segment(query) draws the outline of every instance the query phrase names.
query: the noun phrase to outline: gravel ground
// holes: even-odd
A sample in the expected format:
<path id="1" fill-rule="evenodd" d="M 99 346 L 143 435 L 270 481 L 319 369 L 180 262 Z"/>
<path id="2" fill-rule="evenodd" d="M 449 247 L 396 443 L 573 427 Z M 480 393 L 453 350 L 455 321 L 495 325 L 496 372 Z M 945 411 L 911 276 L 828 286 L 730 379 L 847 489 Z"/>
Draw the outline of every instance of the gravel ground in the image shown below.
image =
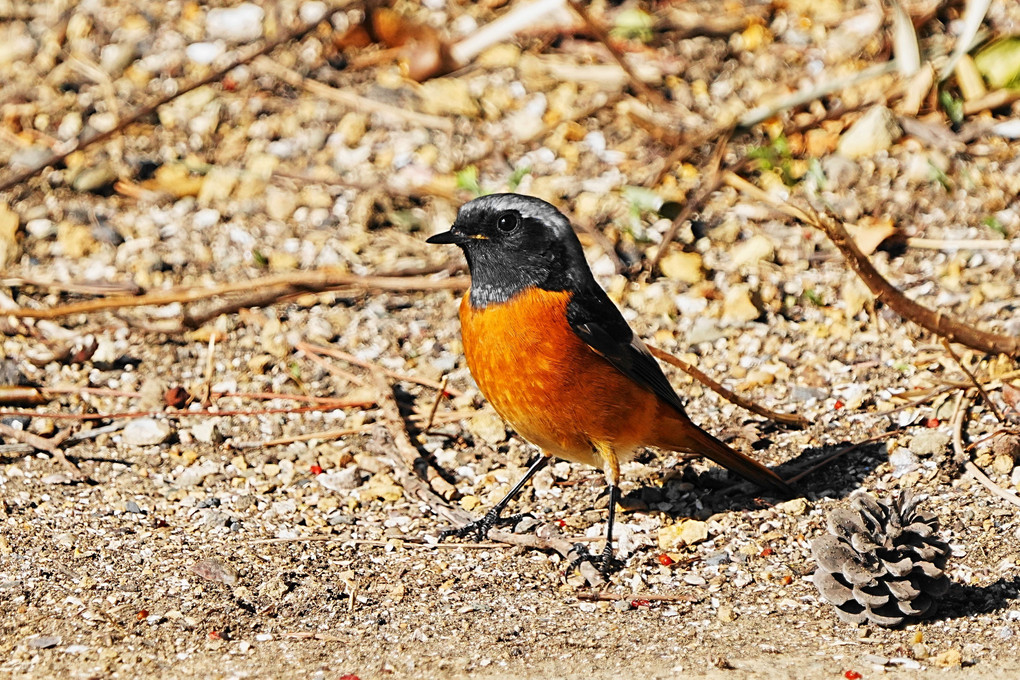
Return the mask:
<path id="1" fill-rule="evenodd" d="M 9 432 L 0 445 L 0 675 L 11 677 L 777 677 L 1009 677 L 1020 672 L 1020 529 L 1015 506 L 953 465 L 952 420 L 966 375 L 937 339 L 873 300 L 824 237 L 724 184 L 711 191 L 650 272 L 676 210 L 711 181 L 713 134 L 672 165 L 665 160 L 678 145 L 777 97 L 888 61 L 892 21 L 869 3 L 836 2 L 593 4 L 595 20 L 618 27 L 653 9 L 661 23 L 622 45 L 628 59 L 670 102 L 642 97 L 605 48 L 567 14 L 491 48 L 446 76 L 413 83 L 403 75 L 428 62 L 429 29 L 453 43 L 522 3 L 396 3 L 399 33 L 415 36 L 402 68 L 377 46 L 349 47 L 362 12 L 353 5 L 325 25 L 173 101 L 0 195 L 0 306 L 45 309 L 103 296 L 238 284 L 249 297 L 318 267 L 353 277 L 392 272 L 408 283 L 351 283 L 326 293 L 298 286 L 272 305 L 235 306 L 192 329 L 180 320 L 215 309 L 228 296 L 77 313 L 50 320 L 0 318 L 0 377 L 4 425 L 44 438 L 31 447 Z M 668 371 L 695 422 L 789 476 L 855 443 L 861 444 L 797 483 L 798 499 L 758 495 L 707 462 L 648 451 L 626 466 L 617 537 L 625 567 L 594 589 L 555 552 L 505 544 L 434 543 L 454 509 L 480 516 L 518 479 L 534 452 L 503 425 L 478 392 L 462 359 L 456 310 L 463 284 L 460 254 L 423 244 L 476 192 L 510 189 L 547 198 L 573 216 L 596 274 L 640 334 L 763 406 L 809 419 L 805 429 L 784 429 L 742 410 L 680 373 Z M 747 155 L 761 160 L 740 172 L 774 197 L 796 196 L 861 227 L 862 239 L 894 233 L 870 257 L 880 271 L 920 304 L 997 333 L 1020 336 L 1020 144 L 998 126 L 1020 116 L 1017 104 L 971 110 L 955 125 L 929 96 L 909 112 L 890 73 L 734 133 L 721 159 L 729 167 Z M 201 77 L 258 42 L 321 15 L 327 3 L 0 2 L 0 181 Z M 952 583 L 934 618 L 895 629 L 841 624 L 813 587 L 810 542 L 858 487 L 884 498 L 910 488 L 939 519 Z M 602 536 L 608 503 L 599 471 L 560 462 L 543 471 L 513 507 L 532 516 L 515 530 L 543 541 Z M 976 400 L 964 427 L 971 459 L 1001 490 L 1020 491 L 1019 455 L 986 403 Z M 945 55 L 963 28 L 960 3 L 911 2 L 923 54 Z M 1017 428 L 1007 387 L 1017 362 L 956 350 Z M 996 37 L 1019 32 L 1020 10 L 994 0 L 983 25 Z M 406 451 L 413 450 L 430 480 L 423 495 L 409 482 Z M 53 455 L 66 435 L 63 449 L 82 475 Z"/>

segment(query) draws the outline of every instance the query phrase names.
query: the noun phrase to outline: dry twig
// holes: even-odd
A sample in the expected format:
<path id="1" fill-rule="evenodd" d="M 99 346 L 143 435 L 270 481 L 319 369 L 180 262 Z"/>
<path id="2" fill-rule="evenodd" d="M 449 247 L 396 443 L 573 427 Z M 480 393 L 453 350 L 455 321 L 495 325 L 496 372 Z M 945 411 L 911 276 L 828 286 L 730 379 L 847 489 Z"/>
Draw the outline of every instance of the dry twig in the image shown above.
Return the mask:
<path id="1" fill-rule="evenodd" d="M 416 275 L 355 275 L 333 268 L 326 268 L 303 272 L 298 272 L 212 287 L 180 288 L 134 296 L 117 296 L 43 309 L 17 309 L 3 310 L 1 315 L 18 318 L 55 319 L 71 315 L 142 306 L 159 306 L 174 303 L 186 304 L 228 295 L 249 293 L 253 290 L 271 289 L 268 294 L 256 293 L 254 298 L 246 298 L 241 306 L 247 307 L 268 305 L 283 297 L 297 293 L 323 292 L 346 287 L 402 291 L 437 290 L 464 290 L 470 285 L 467 277 L 436 279 L 420 273 Z M 195 316 L 190 323 L 202 318 Z M 238 303 L 231 303 L 231 308 L 236 307 Z"/>
<path id="2" fill-rule="evenodd" d="M 956 461 L 962 463 L 967 473 L 995 495 L 1015 506 L 1020 507 L 1020 496 L 1010 491 L 1004 489 L 991 480 L 978 466 L 971 461 L 963 445 L 963 431 L 967 413 L 973 399 L 974 390 L 969 390 L 961 393 L 956 406 L 956 410 L 953 417 L 953 428 L 952 441 Z"/>
<path id="3" fill-rule="evenodd" d="M 985 331 L 943 315 L 942 311 L 933 311 L 910 299 L 881 275 L 870 261 L 861 251 L 843 224 L 829 216 L 803 210 L 787 202 L 782 202 L 736 174 L 727 172 L 723 179 L 728 185 L 765 203 L 777 210 L 825 233 L 855 272 L 877 298 L 882 301 L 902 317 L 943 338 L 989 354 L 1005 354 L 1012 357 L 1020 357 L 1020 337 L 997 334 Z"/>
<path id="4" fill-rule="evenodd" d="M 797 414 L 784 414 L 775 412 L 741 397 L 722 385 L 694 366 L 658 348 L 649 345 L 648 350 L 657 358 L 679 368 L 693 378 L 732 403 L 756 414 L 782 424 L 797 427 L 805 427 L 809 422 L 806 418 Z"/>

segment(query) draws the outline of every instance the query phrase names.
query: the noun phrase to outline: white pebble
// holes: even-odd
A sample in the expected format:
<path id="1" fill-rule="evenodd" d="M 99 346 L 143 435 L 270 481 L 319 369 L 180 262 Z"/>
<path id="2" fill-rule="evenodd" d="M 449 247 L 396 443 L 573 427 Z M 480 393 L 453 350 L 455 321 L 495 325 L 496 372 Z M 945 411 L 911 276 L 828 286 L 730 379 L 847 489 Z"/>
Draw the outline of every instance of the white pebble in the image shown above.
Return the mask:
<path id="1" fill-rule="evenodd" d="M 216 59 L 225 53 L 226 49 L 224 43 L 220 41 L 214 42 L 197 42 L 188 45 L 185 51 L 187 57 L 191 62 L 202 65 L 206 65 L 211 63 Z"/>
<path id="2" fill-rule="evenodd" d="M 217 8 L 209 11 L 206 21 L 206 34 L 209 39 L 221 39 L 232 42 L 249 42 L 261 38 L 263 34 L 263 27 L 264 11 L 259 7 L 251 3 L 244 3 L 232 8 Z"/>

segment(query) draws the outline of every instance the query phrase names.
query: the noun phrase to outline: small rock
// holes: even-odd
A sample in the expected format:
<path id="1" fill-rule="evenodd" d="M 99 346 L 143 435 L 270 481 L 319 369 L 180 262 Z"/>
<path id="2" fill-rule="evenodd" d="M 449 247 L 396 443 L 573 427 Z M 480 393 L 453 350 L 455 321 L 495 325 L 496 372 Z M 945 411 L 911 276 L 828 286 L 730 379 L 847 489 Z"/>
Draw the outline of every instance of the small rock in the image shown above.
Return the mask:
<path id="1" fill-rule="evenodd" d="M 426 113 L 437 115 L 458 115 L 470 117 L 475 117 L 479 115 L 478 103 L 471 94 L 467 81 L 460 78 L 435 78 L 425 82 L 420 85 L 422 101 L 422 107 Z"/>
<path id="2" fill-rule="evenodd" d="M 309 0 L 300 4 L 299 11 L 299 17 L 303 23 L 308 24 L 315 22 L 321 21 L 326 14 L 327 10 L 327 4 L 319 0 Z"/>
<path id="3" fill-rule="evenodd" d="M 775 247 L 771 240 L 767 237 L 759 234 L 739 244 L 733 248 L 731 255 L 734 266 L 739 268 L 744 265 L 752 265 L 762 261 L 770 261 L 774 258 Z"/>
<path id="4" fill-rule="evenodd" d="M 210 64 L 225 53 L 226 48 L 223 42 L 196 42 L 188 45 L 185 51 L 186 56 L 191 62 L 201 65 L 206 65 Z"/>
<path id="5" fill-rule="evenodd" d="M 837 146 L 837 152 L 849 158 L 857 158 L 870 156 L 880 151 L 889 149 L 897 139 L 901 136 L 902 132 L 892 111 L 886 107 L 879 105 L 872 108 L 853 124 L 842 136 Z"/>
<path id="6" fill-rule="evenodd" d="M 697 574 L 691 572 L 687 572 L 683 577 L 683 581 L 689 585 L 699 586 L 703 586 L 707 584 L 706 579 Z"/>
<path id="7" fill-rule="evenodd" d="M 731 562 L 731 557 L 729 552 L 725 551 L 721 551 L 708 556 L 704 560 L 704 564 L 708 566 L 717 566 Z"/>
<path id="8" fill-rule="evenodd" d="M 355 112 L 348 112 L 341 119 L 337 125 L 335 133 L 344 144 L 349 147 L 355 147 L 366 134 L 368 121 L 367 116 L 361 113 Z"/>
<path id="9" fill-rule="evenodd" d="M 121 433 L 121 439 L 124 444 L 130 446 L 153 446 L 161 444 L 169 439 L 172 431 L 168 423 L 150 418 L 141 418 L 130 421 Z"/>
<path id="10" fill-rule="evenodd" d="M 85 168 L 76 176 L 71 185 L 74 190 L 84 193 L 89 192 L 97 192 L 106 188 L 113 184 L 117 177 L 116 173 L 110 164 L 104 162 L 97 165 Z"/>
<path id="11" fill-rule="evenodd" d="M 34 649 L 47 649 L 55 647 L 61 643 L 61 638 L 57 636 L 44 636 L 43 635 L 32 637 L 27 639 L 28 646 Z"/>
<path id="12" fill-rule="evenodd" d="M 716 614 L 717 620 L 724 622 L 731 622 L 735 620 L 737 616 L 732 607 L 724 605 L 719 607 Z"/>
<path id="13" fill-rule="evenodd" d="M 801 403 L 807 402 L 813 400 L 820 400 L 826 398 L 827 393 L 823 388 L 809 387 L 795 384 L 791 390 L 791 399 L 796 402 Z"/>
<path id="14" fill-rule="evenodd" d="M 15 262 L 21 253 L 16 237 L 20 221 L 17 213 L 9 209 L 6 203 L 0 202 L 0 268 L 5 268 Z"/>
<path id="15" fill-rule="evenodd" d="M 191 571 L 206 580 L 222 583 L 229 586 L 236 585 L 238 576 L 237 571 L 229 565 L 225 564 L 219 560 L 210 558 L 199 561 L 192 565 Z"/>
<path id="16" fill-rule="evenodd" d="M 490 445 L 496 445 L 506 440 L 506 430 L 504 422 L 498 415 L 491 411 L 487 410 L 479 411 L 468 423 L 467 427 L 471 434 Z"/>
<path id="17" fill-rule="evenodd" d="M 918 457 L 907 448 L 903 447 L 896 447 L 889 455 L 889 462 L 892 467 L 893 476 L 897 478 L 916 468 L 919 464 Z"/>
<path id="18" fill-rule="evenodd" d="M 62 140 L 69 140 L 77 137 L 83 129 L 83 121 L 81 113 L 77 112 L 69 112 L 63 116 L 57 130 L 57 137 Z"/>
<path id="19" fill-rule="evenodd" d="M 950 446 L 950 435 L 945 432 L 940 432 L 937 430 L 930 429 L 928 430 L 923 430 L 915 434 L 908 445 L 911 453 L 917 456 L 936 456 L 946 451 L 946 448 Z"/>
<path id="20" fill-rule="evenodd" d="M 125 505 L 125 510 L 127 513 L 138 514 L 144 514 L 144 511 L 140 509 L 137 503 L 133 500 L 128 500 Z"/>
<path id="21" fill-rule="evenodd" d="M 678 523 L 659 528 L 657 535 L 658 547 L 663 550 L 672 550 L 687 545 L 691 545 L 706 540 L 708 536 L 708 528 L 707 523 L 698 520 L 686 519 Z"/>
<path id="22" fill-rule="evenodd" d="M 1015 462 L 1020 461 L 1020 436 L 1008 433 L 999 436 L 995 439 L 992 445 L 992 452 L 998 457 L 1007 457 Z"/>
<path id="23" fill-rule="evenodd" d="M 748 322 L 753 321 L 759 317 L 761 313 L 752 300 L 750 287 L 745 284 L 738 284 L 731 287 L 726 293 L 723 303 L 723 317 L 728 320 L 738 322 Z"/>
<path id="24" fill-rule="evenodd" d="M 264 13 L 262 8 L 254 4 L 246 2 L 231 8 L 218 8 L 210 10 L 206 18 L 206 34 L 209 39 L 221 39 L 231 42 L 241 43 L 255 41 L 262 37 Z"/>
<path id="25" fill-rule="evenodd" d="M 778 504 L 774 507 L 777 511 L 794 516 L 803 516 L 807 511 L 809 506 L 805 498 L 796 498 Z"/>
<path id="26" fill-rule="evenodd" d="M 687 341 L 690 345 L 696 345 L 705 342 L 713 342 L 725 336 L 725 331 L 720 326 L 717 320 L 707 316 L 702 315 L 697 317 L 688 336 Z"/>
<path id="27" fill-rule="evenodd" d="M 208 460 L 190 466 L 183 471 L 176 480 L 176 486 L 182 489 L 190 488 L 198 485 L 207 477 L 218 472 L 220 467 L 214 462 Z"/>
<path id="28" fill-rule="evenodd" d="M 10 25 L 10 29 L 0 32 L 0 66 L 28 59 L 38 52 L 38 47 L 35 41 L 26 31 L 27 22 L 18 21 Z"/>
<path id="29" fill-rule="evenodd" d="M 934 657 L 933 661 L 936 666 L 944 668 L 961 666 L 963 660 L 961 651 L 956 648 L 951 648 L 951 649 L 941 652 Z"/>
<path id="30" fill-rule="evenodd" d="M 51 219 L 40 218 L 28 221 L 25 228 L 26 232 L 33 237 L 39 239 L 46 239 L 54 237 L 57 232 L 55 223 Z M 0 233 L 0 241 L 4 238 Z M 0 225 L 0 230 L 2 230 L 2 225 Z M 1 262 L 3 257 L 0 257 Z"/>
<path id="31" fill-rule="evenodd" d="M 659 263 L 659 267 L 663 275 L 671 279 L 685 283 L 692 284 L 698 283 L 704 280 L 704 271 L 701 254 L 676 251 L 664 257 Z"/>
<path id="32" fill-rule="evenodd" d="M 266 212 L 271 219 L 279 221 L 284 221 L 290 218 L 293 214 L 298 204 L 297 196 L 293 192 L 280 189 L 271 186 L 266 193 Z"/>
<path id="33" fill-rule="evenodd" d="M 192 426 L 190 429 L 192 436 L 198 441 L 203 443 L 212 444 L 218 443 L 223 441 L 223 434 L 218 430 L 217 423 L 217 419 L 212 418 L 201 421 Z"/>
<path id="34" fill-rule="evenodd" d="M 115 78 L 119 76 L 124 70 L 136 57 L 138 53 L 138 42 L 132 42 L 130 43 L 111 43 L 103 46 L 100 52 L 100 66 L 106 73 Z"/>
<path id="35" fill-rule="evenodd" d="M 1012 456 L 1006 455 L 996 455 L 993 461 L 992 466 L 993 471 L 1002 474 L 1007 474 L 1011 472 L 1015 466 L 1015 462 Z"/>
<path id="36" fill-rule="evenodd" d="M 44 476 L 40 481 L 44 484 L 50 485 L 61 484 L 69 484 L 73 481 L 70 475 L 64 472 L 60 472 Z"/>

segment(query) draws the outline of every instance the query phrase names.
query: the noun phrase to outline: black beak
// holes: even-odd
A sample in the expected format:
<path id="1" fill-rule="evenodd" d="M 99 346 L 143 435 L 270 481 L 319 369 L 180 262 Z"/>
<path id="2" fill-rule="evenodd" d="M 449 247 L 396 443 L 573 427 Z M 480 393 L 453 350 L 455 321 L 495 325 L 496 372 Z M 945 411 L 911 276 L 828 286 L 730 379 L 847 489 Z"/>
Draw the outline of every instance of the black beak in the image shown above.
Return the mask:
<path id="1" fill-rule="evenodd" d="M 449 231 L 436 234 L 426 239 L 426 243 L 433 244 L 460 244 L 464 242 L 463 235 L 451 229 Z"/>

